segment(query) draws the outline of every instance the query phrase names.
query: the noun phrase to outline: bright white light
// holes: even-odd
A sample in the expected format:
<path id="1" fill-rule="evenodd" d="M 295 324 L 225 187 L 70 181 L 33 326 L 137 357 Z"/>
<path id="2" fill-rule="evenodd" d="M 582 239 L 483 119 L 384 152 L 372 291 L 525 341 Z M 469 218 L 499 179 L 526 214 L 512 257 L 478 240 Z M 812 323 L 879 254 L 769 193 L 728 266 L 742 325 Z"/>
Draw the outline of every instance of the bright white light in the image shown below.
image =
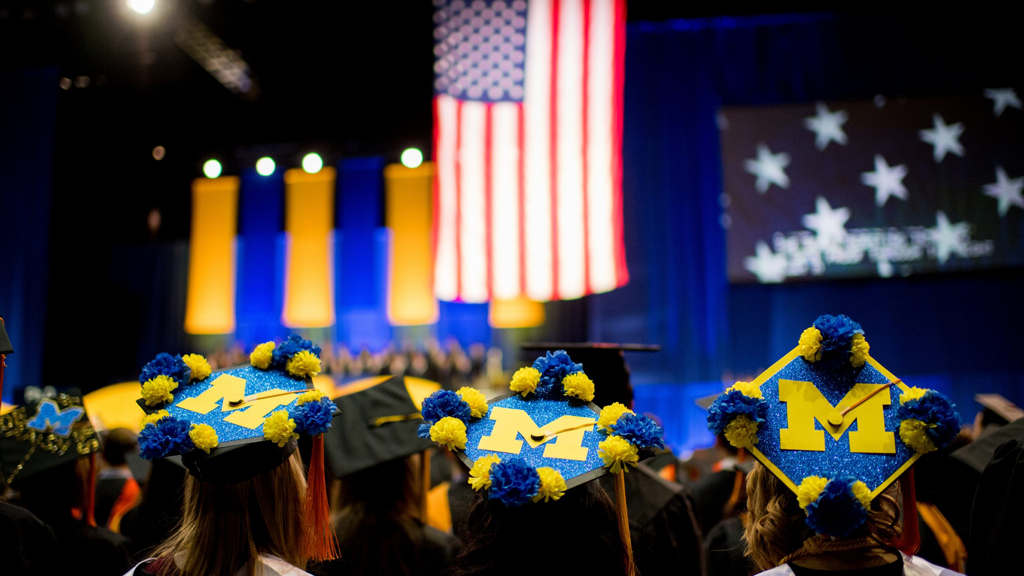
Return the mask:
<path id="1" fill-rule="evenodd" d="M 155 7 L 155 0 L 128 0 L 127 5 L 134 11 L 140 14 L 148 14 Z"/>
<path id="2" fill-rule="evenodd" d="M 219 177 L 222 171 L 222 166 L 220 162 L 214 159 L 210 159 L 204 163 L 203 167 L 203 171 L 206 177 L 213 179 Z"/>
<path id="3" fill-rule="evenodd" d="M 269 176 L 274 173 L 276 166 L 274 160 L 269 157 L 261 157 L 256 163 L 256 171 L 262 176 Z"/>
<path id="4" fill-rule="evenodd" d="M 302 167 L 305 172 L 312 174 L 319 172 L 323 166 L 323 160 L 317 153 L 310 153 L 305 156 L 302 161 Z"/>
<path id="5" fill-rule="evenodd" d="M 422 164 L 423 160 L 423 154 L 418 148 L 408 148 L 401 153 L 401 163 L 408 168 L 416 168 Z"/>

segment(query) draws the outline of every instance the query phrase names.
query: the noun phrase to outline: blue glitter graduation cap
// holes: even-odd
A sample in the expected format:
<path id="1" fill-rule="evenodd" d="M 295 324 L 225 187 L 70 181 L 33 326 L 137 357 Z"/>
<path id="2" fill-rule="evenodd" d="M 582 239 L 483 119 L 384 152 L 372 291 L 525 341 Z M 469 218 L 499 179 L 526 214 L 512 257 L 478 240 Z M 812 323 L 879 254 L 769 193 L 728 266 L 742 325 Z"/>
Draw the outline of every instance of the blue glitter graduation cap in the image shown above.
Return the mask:
<path id="1" fill-rule="evenodd" d="M 600 410 L 593 403 L 594 383 L 563 350 L 537 358 L 533 366 L 517 370 L 510 384 L 511 394 L 487 402 L 482 393 L 472 388 L 462 388 L 458 392 L 439 390 L 424 400 L 419 435 L 433 440 L 455 451 L 471 470 L 469 482 L 476 491 L 488 489 L 488 497 L 509 506 L 518 506 L 530 501 L 557 500 L 568 489 L 590 481 L 608 472 L 619 473 L 637 465 L 642 451 L 664 446 L 662 428 L 645 416 L 637 415 L 618 402 Z"/>
<path id="2" fill-rule="evenodd" d="M 923 454 L 947 446 L 959 432 L 959 420 L 953 405 L 938 392 L 909 387 L 870 356 L 868 343 L 860 325 L 845 316 L 822 315 L 800 337 L 796 347 L 750 383 L 738 382 L 717 398 L 708 409 L 708 428 L 716 434 L 723 434 L 733 446 L 746 449 L 796 493 L 812 530 L 834 537 L 844 537 L 863 525 L 872 499 L 881 493 Z"/>

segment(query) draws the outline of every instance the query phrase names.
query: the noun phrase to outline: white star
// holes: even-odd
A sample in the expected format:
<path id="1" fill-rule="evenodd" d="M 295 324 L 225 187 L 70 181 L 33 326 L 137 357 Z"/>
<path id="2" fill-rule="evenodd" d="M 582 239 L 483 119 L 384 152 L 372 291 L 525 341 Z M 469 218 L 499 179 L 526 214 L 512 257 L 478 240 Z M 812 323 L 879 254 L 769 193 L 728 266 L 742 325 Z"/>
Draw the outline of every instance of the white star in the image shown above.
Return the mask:
<path id="1" fill-rule="evenodd" d="M 817 107 L 817 116 L 804 118 L 804 126 L 816 134 L 815 142 L 818 150 L 824 150 L 832 140 L 843 146 L 849 141 L 842 127 L 848 118 L 847 114 L 843 111 L 830 112 L 824 103 L 818 102 Z"/>
<path id="2" fill-rule="evenodd" d="M 967 256 L 967 243 L 969 239 L 968 222 L 963 222 L 951 224 L 943 211 L 937 211 L 937 227 L 928 229 L 929 235 L 936 246 L 938 263 L 945 265 L 951 253 L 955 253 L 960 256 Z"/>
<path id="3" fill-rule="evenodd" d="M 920 139 L 934 146 L 934 158 L 937 163 L 942 161 L 948 151 L 963 158 L 964 149 L 959 139 L 964 130 L 962 123 L 958 122 L 947 126 L 940 114 L 933 114 L 933 120 L 934 128 L 930 130 L 920 130 Z"/>
<path id="4" fill-rule="evenodd" d="M 785 253 L 774 253 L 768 245 L 762 241 L 756 243 L 756 256 L 745 258 L 745 268 L 749 271 L 756 275 L 760 283 L 779 283 L 783 282 L 786 276 L 787 260 Z"/>
<path id="5" fill-rule="evenodd" d="M 986 89 L 984 92 L 985 97 L 994 100 L 994 114 L 998 118 L 1008 106 L 1020 109 L 1022 108 L 1022 102 L 1017 96 L 1013 88 L 1003 88 L 999 89 Z"/>
<path id="6" fill-rule="evenodd" d="M 816 200 L 816 212 L 802 216 L 803 225 L 808 229 L 815 231 L 819 244 L 824 247 L 840 242 L 845 239 L 847 233 L 844 226 L 850 216 L 850 209 L 843 207 L 834 210 L 824 197 L 819 196 Z"/>
<path id="7" fill-rule="evenodd" d="M 790 181 L 784 170 L 790 162 L 790 156 L 786 153 L 772 154 L 769 148 L 764 144 L 757 144 L 757 160 L 749 159 L 745 161 L 745 170 L 757 176 L 755 186 L 759 194 L 764 194 L 769 189 L 770 185 L 774 184 L 783 189 L 788 188 Z"/>
<path id="8" fill-rule="evenodd" d="M 861 178 L 862 183 L 876 188 L 876 205 L 882 207 L 890 196 L 894 196 L 903 200 L 907 200 L 907 190 L 901 181 L 907 174 L 907 169 L 905 165 L 889 166 L 883 156 L 877 154 L 874 159 L 875 168 L 873 172 L 862 173 Z"/>
<path id="9" fill-rule="evenodd" d="M 1024 210 L 1024 197 L 1022 197 L 1022 190 L 1024 190 L 1024 177 L 1010 179 L 1003 168 L 1000 166 L 996 168 L 997 182 L 990 184 L 984 185 L 984 195 L 998 199 L 998 210 L 1000 217 L 1005 216 L 1012 204 Z"/>

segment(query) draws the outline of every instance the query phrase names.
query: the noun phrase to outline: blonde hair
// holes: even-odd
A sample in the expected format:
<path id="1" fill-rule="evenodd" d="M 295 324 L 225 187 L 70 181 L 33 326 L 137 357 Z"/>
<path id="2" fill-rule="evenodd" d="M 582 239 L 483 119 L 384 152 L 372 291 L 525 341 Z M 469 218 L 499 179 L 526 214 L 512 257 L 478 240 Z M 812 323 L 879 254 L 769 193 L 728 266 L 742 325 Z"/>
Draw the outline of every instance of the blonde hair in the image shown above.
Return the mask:
<path id="1" fill-rule="evenodd" d="M 205 576 L 211 574 L 234 574 L 244 567 L 249 575 L 259 576 L 263 573 L 260 554 L 272 554 L 299 568 L 304 568 L 308 559 L 302 553 L 302 519 L 306 486 L 303 467 L 297 451 L 279 467 L 234 485 L 217 486 L 186 475 L 182 517 L 173 534 L 156 549 L 155 556 L 166 560 L 182 576 Z"/>
<path id="2" fill-rule="evenodd" d="M 805 524 L 805 512 L 800 508 L 795 494 L 773 474 L 757 462 L 747 478 L 747 516 L 745 520 L 744 539 L 747 545 L 745 553 L 760 571 L 768 570 L 799 557 L 835 551 L 863 548 L 892 548 L 892 542 L 898 539 L 902 531 L 899 522 L 899 508 L 896 497 L 898 489 L 894 483 L 872 501 L 865 526 L 847 538 L 833 539 L 816 533 Z"/>

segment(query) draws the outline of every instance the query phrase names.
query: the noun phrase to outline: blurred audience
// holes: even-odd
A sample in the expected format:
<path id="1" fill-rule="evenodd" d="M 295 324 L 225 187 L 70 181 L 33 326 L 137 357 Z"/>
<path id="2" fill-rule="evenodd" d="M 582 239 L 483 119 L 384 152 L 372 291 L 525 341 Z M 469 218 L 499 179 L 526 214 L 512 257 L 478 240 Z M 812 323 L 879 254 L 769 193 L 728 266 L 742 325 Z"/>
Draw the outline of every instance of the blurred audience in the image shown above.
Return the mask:
<path id="1" fill-rule="evenodd" d="M 102 466 L 99 471 L 96 483 L 95 518 L 98 523 L 118 533 L 122 517 L 141 502 L 141 490 L 133 475 L 126 458 L 128 454 L 138 449 L 137 435 L 127 428 L 116 428 L 105 432 L 102 455 Z"/>

